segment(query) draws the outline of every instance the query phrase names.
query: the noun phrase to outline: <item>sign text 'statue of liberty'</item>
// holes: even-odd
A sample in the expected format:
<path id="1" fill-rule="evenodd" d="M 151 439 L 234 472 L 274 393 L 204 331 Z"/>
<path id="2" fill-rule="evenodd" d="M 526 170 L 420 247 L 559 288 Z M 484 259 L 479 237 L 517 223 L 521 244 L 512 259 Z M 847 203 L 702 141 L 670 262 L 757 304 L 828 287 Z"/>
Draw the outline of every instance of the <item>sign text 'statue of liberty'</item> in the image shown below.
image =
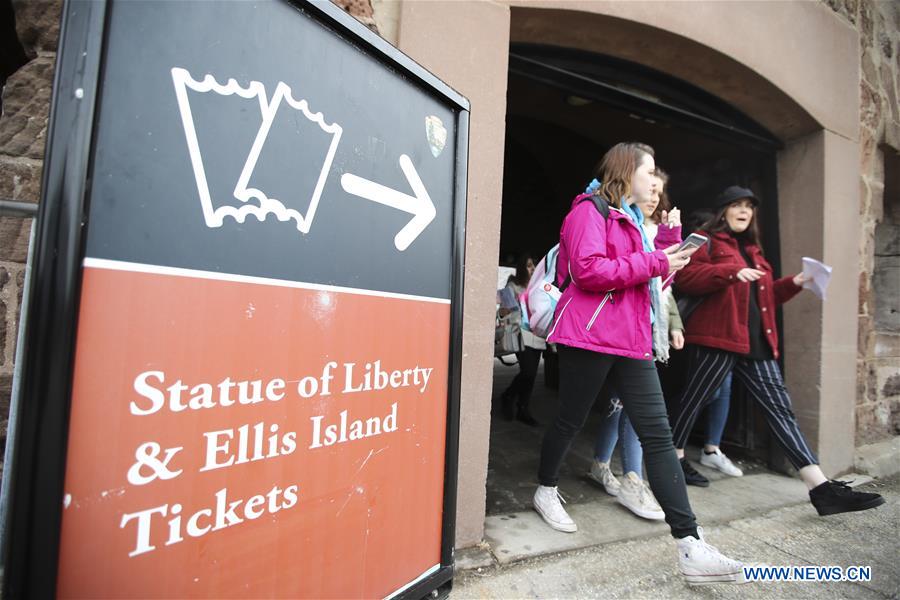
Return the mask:
<path id="1" fill-rule="evenodd" d="M 132 415 L 142 416 L 154 414 L 166 408 L 174 413 L 190 410 L 199 410 L 230 406 L 255 404 L 267 401 L 277 402 L 285 398 L 288 383 L 296 383 L 296 393 L 303 398 L 332 395 L 337 362 L 331 361 L 324 365 L 321 376 L 309 376 L 293 381 L 277 378 L 267 380 L 234 380 L 229 376 L 216 383 L 205 382 L 191 383 L 178 378 L 173 381 L 169 380 L 165 372 L 155 370 L 145 371 L 136 376 L 133 383 L 133 389 L 141 398 L 130 401 L 130 411 Z M 345 394 L 392 389 L 412 388 L 424 395 L 434 368 L 416 367 L 390 370 L 383 367 L 380 359 L 362 365 L 352 362 L 343 363 L 343 386 L 338 393 Z"/>

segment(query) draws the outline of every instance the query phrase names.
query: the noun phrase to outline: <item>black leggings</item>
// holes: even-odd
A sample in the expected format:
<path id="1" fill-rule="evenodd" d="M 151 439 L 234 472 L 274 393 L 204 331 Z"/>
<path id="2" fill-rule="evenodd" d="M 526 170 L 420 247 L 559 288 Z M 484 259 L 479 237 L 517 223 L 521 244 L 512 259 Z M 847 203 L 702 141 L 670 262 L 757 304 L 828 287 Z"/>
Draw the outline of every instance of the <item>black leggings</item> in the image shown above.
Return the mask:
<path id="1" fill-rule="evenodd" d="M 522 352 L 517 352 L 516 356 L 519 364 L 520 370 L 504 393 L 504 396 L 516 397 L 518 406 L 524 408 L 528 408 L 530 401 L 537 372 L 542 354 L 542 350 L 525 346 Z"/>
<path id="2" fill-rule="evenodd" d="M 608 375 L 641 442 L 650 486 L 664 512 L 673 536 L 679 538 L 697 534 L 697 525 L 689 501 L 682 471 L 674 448 L 664 400 L 654 361 L 632 359 L 559 345 L 560 397 L 559 415 L 548 429 L 543 440 L 539 473 L 539 484 L 546 486 L 557 486 L 558 472 L 574 438 L 584 425 L 594 403 Z"/>

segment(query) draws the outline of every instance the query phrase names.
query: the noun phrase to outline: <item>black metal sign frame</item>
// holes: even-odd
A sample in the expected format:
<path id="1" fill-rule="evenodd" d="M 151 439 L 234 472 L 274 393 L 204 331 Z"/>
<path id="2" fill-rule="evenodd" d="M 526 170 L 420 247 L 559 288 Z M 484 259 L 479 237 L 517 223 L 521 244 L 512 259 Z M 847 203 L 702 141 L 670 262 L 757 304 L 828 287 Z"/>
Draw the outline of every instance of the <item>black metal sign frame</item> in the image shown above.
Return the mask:
<path id="1" fill-rule="evenodd" d="M 90 224 L 90 164 L 98 119 L 102 69 L 108 37 L 108 6 L 116 0 L 67 0 L 64 6 L 48 131 L 31 287 L 22 327 L 27 327 L 17 422 L 9 424 L 16 429 L 16 446 L 11 451 L 6 476 L 10 491 L 3 554 L 3 597 L 55 597 L 75 343 L 86 229 Z M 407 80 L 459 111 L 456 144 L 456 176 L 452 214 L 450 342 L 441 552 L 440 569 L 405 590 L 397 597 L 412 598 L 445 594 L 453 582 L 463 302 L 464 233 L 467 172 L 469 101 L 329 1 L 279 0 L 288 3 L 365 52 L 403 75 Z"/>

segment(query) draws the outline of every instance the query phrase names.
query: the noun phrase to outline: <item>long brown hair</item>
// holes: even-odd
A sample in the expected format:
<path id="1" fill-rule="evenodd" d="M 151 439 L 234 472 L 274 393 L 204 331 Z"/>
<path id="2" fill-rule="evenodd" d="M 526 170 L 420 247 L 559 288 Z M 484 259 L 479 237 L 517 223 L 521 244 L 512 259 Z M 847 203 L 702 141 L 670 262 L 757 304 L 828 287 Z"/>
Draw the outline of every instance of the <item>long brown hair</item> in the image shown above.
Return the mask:
<path id="1" fill-rule="evenodd" d="M 667 188 L 669 179 L 669 175 L 659 167 L 656 167 L 655 172 L 655 176 L 661 180 L 663 185 L 659 195 L 659 202 L 656 208 L 649 218 L 657 223 L 661 223 L 662 214 L 663 210 L 667 212 L 671 210 L 671 203 L 668 197 Z"/>
<path id="2" fill-rule="evenodd" d="M 519 255 L 516 265 L 516 273 L 510 278 L 518 285 L 522 287 L 526 287 L 530 279 L 527 265 L 530 260 L 534 266 L 534 260 L 530 253 L 526 252 Z"/>
<path id="3" fill-rule="evenodd" d="M 653 148 L 646 144 L 635 142 L 617 143 L 604 155 L 597 167 L 595 175 L 597 179 L 601 184 L 595 194 L 604 199 L 613 207 L 620 208 L 621 199 L 631 195 L 631 178 L 645 155 L 655 156 Z"/>
<path id="4" fill-rule="evenodd" d="M 710 233 L 725 232 L 729 233 L 738 239 L 750 244 L 756 245 L 760 249 L 760 253 L 763 253 L 759 225 L 759 219 L 757 218 L 758 206 L 754 204 L 751 220 L 746 230 L 739 234 L 732 231 L 729 226 L 725 217 L 725 214 L 729 207 L 743 199 L 739 199 L 718 209 L 713 218 L 703 225 L 701 229 Z"/>

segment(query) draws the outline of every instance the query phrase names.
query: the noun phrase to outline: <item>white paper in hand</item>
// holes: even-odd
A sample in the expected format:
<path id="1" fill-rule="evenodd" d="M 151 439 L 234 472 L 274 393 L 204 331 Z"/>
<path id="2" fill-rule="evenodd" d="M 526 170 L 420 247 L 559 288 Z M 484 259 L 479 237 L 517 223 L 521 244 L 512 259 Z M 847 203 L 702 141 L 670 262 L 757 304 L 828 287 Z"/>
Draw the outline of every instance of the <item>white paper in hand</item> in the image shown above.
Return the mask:
<path id="1" fill-rule="evenodd" d="M 809 257 L 802 257 L 803 271 L 803 276 L 808 280 L 803 283 L 802 287 L 811 291 L 820 298 L 824 300 L 827 287 L 831 277 L 832 267 L 829 266 Z"/>
<path id="2" fill-rule="evenodd" d="M 508 281 L 511 276 L 515 275 L 516 271 L 515 267 L 510 267 L 498 266 L 498 271 L 497 290 L 503 289 L 507 285 Z"/>

